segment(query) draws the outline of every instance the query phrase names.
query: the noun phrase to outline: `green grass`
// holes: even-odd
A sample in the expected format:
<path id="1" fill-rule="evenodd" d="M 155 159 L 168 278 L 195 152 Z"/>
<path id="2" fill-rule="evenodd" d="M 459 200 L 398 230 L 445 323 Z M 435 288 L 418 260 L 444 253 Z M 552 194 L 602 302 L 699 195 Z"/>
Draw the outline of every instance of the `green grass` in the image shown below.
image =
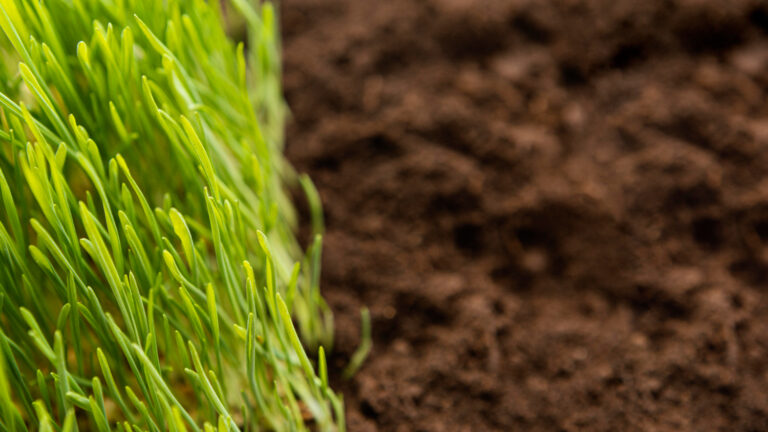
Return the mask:
<path id="1" fill-rule="evenodd" d="M 324 350 L 332 344 L 332 317 L 318 290 L 322 219 L 316 192 L 308 178 L 298 178 L 282 156 L 284 110 L 280 82 L 279 35 L 274 8 L 269 2 L 180 0 L 0 0 L 0 203 L 0 431 L 121 430 L 125 431 L 344 430 L 342 399 L 329 388 Z M 315 240 L 305 253 L 294 238 L 295 216 L 285 187 L 300 183 L 312 207 Z M 247 30 L 239 43 L 226 30 L 239 26 Z"/>

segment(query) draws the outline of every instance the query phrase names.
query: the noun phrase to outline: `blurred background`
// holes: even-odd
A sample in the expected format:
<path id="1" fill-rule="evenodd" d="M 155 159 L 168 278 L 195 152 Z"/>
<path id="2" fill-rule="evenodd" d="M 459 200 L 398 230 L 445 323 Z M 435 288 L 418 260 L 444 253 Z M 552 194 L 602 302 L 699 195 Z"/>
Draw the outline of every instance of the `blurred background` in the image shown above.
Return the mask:
<path id="1" fill-rule="evenodd" d="M 359 342 L 359 308 L 366 304 L 372 312 L 374 349 L 361 371 L 348 382 L 336 377 L 336 386 L 345 393 L 350 431 L 665 431 L 768 431 L 768 10 L 768 3 L 756 0 L 282 0 L 285 90 L 292 113 L 287 152 L 294 165 L 312 176 L 323 198 L 327 220 L 322 287 L 336 315 L 337 333 L 333 364 L 340 371 Z"/>

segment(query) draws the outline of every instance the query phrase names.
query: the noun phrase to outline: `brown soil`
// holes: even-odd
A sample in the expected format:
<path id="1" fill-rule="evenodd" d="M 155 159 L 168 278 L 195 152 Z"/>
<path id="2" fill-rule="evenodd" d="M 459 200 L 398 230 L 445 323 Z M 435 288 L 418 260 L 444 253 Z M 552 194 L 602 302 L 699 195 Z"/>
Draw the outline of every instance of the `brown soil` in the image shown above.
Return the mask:
<path id="1" fill-rule="evenodd" d="M 356 378 L 336 385 L 345 393 L 350 431 L 574 431 L 768 431 L 768 6 L 761 0 L 283 0 L 285 86 L 294 117 L 289 133 L 288 157 L 316 180 L 327 214 L 323 288 L 336 314 L 337 334 L 334 367 L 342 367 L 359 341 L 359 308 L 366 304 L 372 311 L 375 348 Z"/>

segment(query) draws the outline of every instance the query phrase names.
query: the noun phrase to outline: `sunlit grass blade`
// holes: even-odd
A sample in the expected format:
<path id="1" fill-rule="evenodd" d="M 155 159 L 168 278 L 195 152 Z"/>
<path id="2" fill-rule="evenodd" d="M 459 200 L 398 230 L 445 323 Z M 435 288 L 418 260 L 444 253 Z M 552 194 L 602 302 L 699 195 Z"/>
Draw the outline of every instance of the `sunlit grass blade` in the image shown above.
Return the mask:
<path id="1" fill-rule="evenodd" d="M 68 1 L 0 0 L 0 48 L 5 60 L 0 67 L 0 333 L 0 431 L 138 431 L 344 430 L 343 400 L 329 387 L 326 354 L 332 343 L 332 317 L 318 290 L 323 224 L 320 197 L 308 177 L 297 177 L 282 157 L 285 106 L 281 97 L 279 41 L 275 11 L 270 2 L 234 0 L 230 2 L 130 0 L 84 0 Z M 296 214 L 289 200 L 288 185 L 301 185 L 309 202 L 315 242 L 304 252 L 295 237 Z M 230 38 L 226 25 L 235 13 L 248 24 L 243 40 Z M 316 364 L 305 352 L 318 352 Z"/>

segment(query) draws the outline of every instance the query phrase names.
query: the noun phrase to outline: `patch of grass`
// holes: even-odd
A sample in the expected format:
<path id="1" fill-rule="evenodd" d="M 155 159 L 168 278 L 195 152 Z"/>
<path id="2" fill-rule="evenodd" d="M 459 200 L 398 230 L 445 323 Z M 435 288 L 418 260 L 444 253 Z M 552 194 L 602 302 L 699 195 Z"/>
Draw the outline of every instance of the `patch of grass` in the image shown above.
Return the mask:
<path id="1" fill-rule="evenodd" d="M 300 180 L 313 210 L 315 241 L 304 254 L 293 235 L 295 216 L 284 186 L 298 180 L 282 156 L 284 105 L 281 94 L 278 31 L 274 8 L 269 2 L 180 0 L 0 0 L 0 133 L 0 432 L 99 430 L 134 431 L 343 430 L 343 403 L 328 385 L 324 349 L 331 345 L 332 317 L 318 290 L 322 219 L 316 192 L 307 177 Z M 227 34 L 228 22 L 246 23 L 247 37 L 238 44 Z M 317 370 L 304 348 L 318 352 Z"/>

